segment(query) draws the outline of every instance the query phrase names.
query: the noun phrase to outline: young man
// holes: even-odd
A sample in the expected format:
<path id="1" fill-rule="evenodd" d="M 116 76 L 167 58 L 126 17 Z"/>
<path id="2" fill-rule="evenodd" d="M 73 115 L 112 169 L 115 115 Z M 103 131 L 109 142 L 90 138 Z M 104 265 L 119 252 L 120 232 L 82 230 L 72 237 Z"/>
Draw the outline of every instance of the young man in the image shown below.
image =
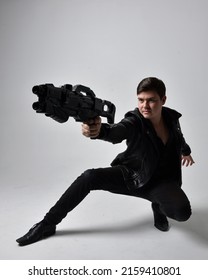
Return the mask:
<path id="1" fill-rule="evenodd" d="M 122 121 L 114 125 L 102 124 L 100 117 L 82 124 L 82 134 L 87 137 L 108 141 L 115 144 L 126 140 L 127 145 L 127 149 L 116 157 L 111 164 L 111 167 L 104 168 L 90 169 L 77 178 L 45 216 L 43 220 L 35 225 L 22 237 L 16 240 L 21 246 L 30 244 L 49 236 L 55 234 L 57 224 L 86 197 L 89 192 L 93 190 L 104 190 L 119 194 L 134 196 L 146 199 L 151 201 L 154 218 L 154 223 L 155 227 L 162 231 L 169 231 L 169 225 L 167 217 L 180 221 L 185 221 L 191 216 L 191 209 L 189 200 L 181 188 L 182 183 L 181 174 L 181 164 L 187 166 L 193 165 L 194 161 L 191 155 L 191 149 L 185 141 L 179 123 L 180 113 L 164 106 L 166 99 L 166 89 L 164 83 L 160 80 L 154 77 L 149 77 L 141 81 L 137 87 L 138 107 L 134 110 L 127 113 Z"/>

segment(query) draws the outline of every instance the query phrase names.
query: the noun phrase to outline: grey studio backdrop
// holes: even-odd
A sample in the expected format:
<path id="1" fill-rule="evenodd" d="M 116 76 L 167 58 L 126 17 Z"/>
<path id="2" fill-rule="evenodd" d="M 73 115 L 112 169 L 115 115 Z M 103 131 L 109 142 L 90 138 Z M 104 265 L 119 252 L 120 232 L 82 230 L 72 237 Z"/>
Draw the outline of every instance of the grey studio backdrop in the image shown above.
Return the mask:
<path id="1" fill-rule="evenodd" d="M 0 110 L 1 148 L 0 171 L 0 216 L 0 259 L 208 259 L 208 228 L 207 217 L 208 211 L 207 200 L 208 196 L 207 181 L 207 86 L 207 50 L 208 2 L 204 0 L 174 0 L 47 0 L 0 0 L 0 87 L 1 95 Z M 185 138 L 192 148 L 192 154 L 196 163 L 193 167 L 183 169 L 183 188 L 191 200 L 193 211 L 191 219 L 185 223 L 179 223 L 171 220 L 171 230 L 167 233 L 158 232 L 153 226 L 153 220 L 150 203 L 145 200 L 111 194 L 100 191 L 92 193 L 59 225 L 55 236 L 30 246 L 19 248 L 15 240 L 27 231 L 34 223 L 39 221 L 75 178 L 86 169 L 108 166 L 117 153 L 125 150 L 125 143 L 114 145 L 100 141 L 91 141 L 81 135 L 81 124 L 71 119 L 66 123 L 60 124 L 32 110 L 32 104 L 36 99 L 31 90 L 34 84 L 51 83 L 57 86 L 67 83 L 89 85 L 99 98 L 109 100 L 116 105 L 116 122 L 120 120 L 128 110 L 134 109 L 137 105 L 136 90 L 138 82 L 146 76 L 157 76 L 165 81 L 167 88 L 167 106 L 174 108 L 183 114 L 181 122 Z"/>

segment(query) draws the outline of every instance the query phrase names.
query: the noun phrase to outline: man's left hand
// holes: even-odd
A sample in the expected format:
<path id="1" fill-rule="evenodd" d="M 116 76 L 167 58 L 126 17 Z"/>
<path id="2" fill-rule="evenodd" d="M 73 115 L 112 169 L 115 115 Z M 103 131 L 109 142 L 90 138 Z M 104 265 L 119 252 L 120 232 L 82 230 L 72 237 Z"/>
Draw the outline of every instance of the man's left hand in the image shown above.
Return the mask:
<path id="1" fill-rule="evenodd" d="M 194 164 L 195 163 L 191 155 L 185 156 L 182 155 L 181 162 L 182 160 L 182 165 L 188 167 L 186 166 L 190 166 Z"/>

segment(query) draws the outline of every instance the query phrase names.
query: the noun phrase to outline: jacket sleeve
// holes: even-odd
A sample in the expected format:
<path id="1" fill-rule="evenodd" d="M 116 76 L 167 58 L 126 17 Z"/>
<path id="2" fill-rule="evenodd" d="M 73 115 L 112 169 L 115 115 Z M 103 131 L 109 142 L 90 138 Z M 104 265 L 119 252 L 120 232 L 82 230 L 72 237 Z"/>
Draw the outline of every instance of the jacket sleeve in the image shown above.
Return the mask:
<path id="1" fill-rule="evenodd" d="M 189 145 L 187 144 L 182 132 L 181 127 L 179 122 L 178 120 L 177 127 L 180 132 L 182 137 L 182 141 L 181 150 L 182 155 L 187 156 L 191 154 L 191 149 Z"/>
<path id="2" fill-rule="evenodd" d="M 134 123 L 135 121 L 133 117 L 127 117 L 129 118 L 125 118 L 118 123 L 116 124 L 110 124 L 102 123 L 100 132 L 99 136 L 95 138 L 98 139 L 110 142 L 114 144 L 120 143 L 124 140 L 127 140 L 134 135 L 135 128 Z"/>
<path id="3" fill-rule="evenodd" d="M 186 142 L 183 136 L 182 141 L 182 155 L 187 156 L 191 154 L 191 148 L 190 147 Z"/>

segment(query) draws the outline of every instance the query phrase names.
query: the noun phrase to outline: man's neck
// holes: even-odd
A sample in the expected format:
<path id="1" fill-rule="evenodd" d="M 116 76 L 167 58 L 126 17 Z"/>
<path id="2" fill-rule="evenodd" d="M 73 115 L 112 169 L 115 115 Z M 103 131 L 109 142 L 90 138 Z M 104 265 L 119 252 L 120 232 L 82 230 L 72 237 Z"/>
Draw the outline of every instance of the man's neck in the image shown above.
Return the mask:
<path id="1" fill-rule="evenodd" d="M 151 122 L 152 124 L 155 129 L 160 128 L 163 124 L 163 120 L 162 115 L 159 117 L 151 120 Z"/>

